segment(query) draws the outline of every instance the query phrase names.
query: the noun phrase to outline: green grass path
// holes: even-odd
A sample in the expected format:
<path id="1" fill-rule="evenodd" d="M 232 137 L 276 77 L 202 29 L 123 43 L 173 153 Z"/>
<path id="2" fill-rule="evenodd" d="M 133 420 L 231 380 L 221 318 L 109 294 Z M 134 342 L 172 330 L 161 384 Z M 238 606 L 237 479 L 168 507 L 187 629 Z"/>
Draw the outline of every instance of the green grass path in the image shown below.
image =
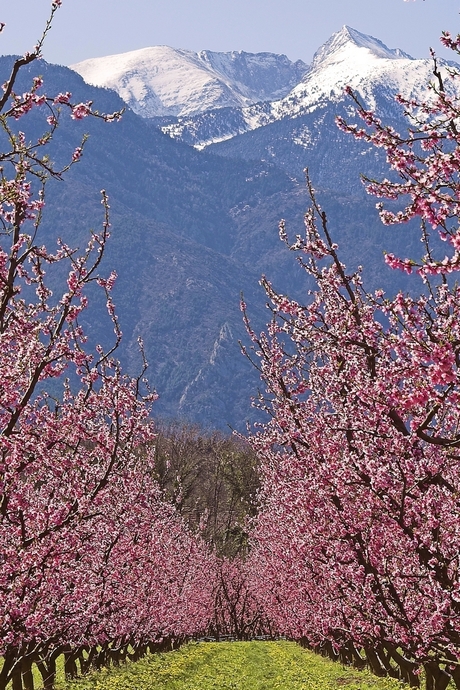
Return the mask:
<path id="1" fill-rule="evenodd" d="M 189 644 L 174 652 L 150 656 L 139 662 L 129 664 L 121 668 L 93 674 L 83 679 L 61 686 L 71 690 L 331 690 L 335 689 L 350 690 L 398 690 L 402 686 L 395 681 L 377 678 L 366 672 L 358 672 L 327 660 L 303 649 L 293 643 L 281 641 L 277 642 L 240 642 Z"/>

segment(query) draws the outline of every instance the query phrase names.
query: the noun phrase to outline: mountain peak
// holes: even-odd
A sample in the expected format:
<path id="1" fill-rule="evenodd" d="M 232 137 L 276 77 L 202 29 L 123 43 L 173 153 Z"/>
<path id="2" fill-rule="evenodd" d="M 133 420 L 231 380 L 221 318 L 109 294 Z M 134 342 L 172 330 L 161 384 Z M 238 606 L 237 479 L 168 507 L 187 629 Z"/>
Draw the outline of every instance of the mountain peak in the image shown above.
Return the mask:
<path id="1" fill-rule="evenodd" d="M 293 63 L 286 56 L 269 53 L 247 53 L 243 51 L 221 52 L 206 51 L 196 52 L 163 46 L 155 46 L 122 54 L 90 59 L 71 66 L 73 70 L 79 73 L 87 83 L 114 89 L 135 112 L 145 117 L 189 115 L 224 107 L 239 107 L 262 101 L 282 98 L 297 84 L 307 71 L 308 65 L 300 61 Z"/>
<path id="2" fill-rule="evenodd" d="M 389 49 L 383 42 L 376 38 L 362 33 L 351 27 L 344 25 L 338 32 L 334 33 L 326 43 L 318 49 L 314 56 L 312 66 L 314 68 L 342 60 L 350 50 L 357 49 L 363 49 L 375 57 L 386 59 L 414 59 L 410 56 L 399 49 Z"/>

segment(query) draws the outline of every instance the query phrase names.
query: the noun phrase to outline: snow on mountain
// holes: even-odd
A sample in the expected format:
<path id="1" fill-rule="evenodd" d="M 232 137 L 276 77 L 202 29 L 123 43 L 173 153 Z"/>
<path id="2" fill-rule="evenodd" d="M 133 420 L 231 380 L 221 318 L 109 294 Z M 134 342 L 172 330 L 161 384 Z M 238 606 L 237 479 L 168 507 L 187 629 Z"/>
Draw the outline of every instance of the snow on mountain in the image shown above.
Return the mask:
<path id="1" fill-rule="evenodd" d="M 126 53 L 99 58 L 89 59 L 70 66 L 90 84 L 114 89 L 135 112 L 144 117 L 194 115 L 214 108 L 247 106 L 260 101 L 273 100 L 283 97 L 300 80 L 309 67 L 300 60 L 293 64 L 286 56 L 269 53 L 250 54 L 242 51 L 223 53 L 208 51 L 195 52 L 163 46 L 156 46 Z"/>
<path id="2" fill-rule="evenodd" d="M 384 96 L 391 100 L 398 93 L 408 98 L 420 96 L 434 78 L 432 72 L 433 64 L 431 59 L 415 59 L 398 49 L 390 49 L 377 39 L 363 34 L 345 25 L 341 30 L 333 35 L 316 53 L 310 68 L 300 82 L 283 98 L 267 103 L 245 106 L 233 112 L 227 128 L 221 122 L 217 131 L 213 132 L 208 123 L 209 118 L 219 119 L 215 112 L 203 115 L 198 119 L 180 117 L 176 122 L 162 126 L 163 131 L 173 138 L 181 139 L 201 149 L 208 145 L 266 125 L 286 117 L 294 118 L 305 114 L 332 102 L 338 102 L 344 98 L 344 90 L 347 85 L 372 109 L 376 107 L 376 98 Z M 446 63 L 440 62 L 441 70 L 445 70 Z"/>
<path id="3" fill-rule="evenodd" d="M 375 107 L 375 92 L 384 88 L 387 93 L 395 94 L 400 93 L 407 97 L 415 96 L 425 90 L 432 77 L 432 61 L 428 59 L 416 60 L 399 50 L 391 50 L 377 39 L 345 26 L 333 36 L 315 54 L 311 68 L 302 81 L 294 87 L 288 96 L 273 104 L 273 116 L 277 119 L 285 114 L 294 115 L 320 105 L 322 101 L 336 101 L 342 99 L 345 87 L 349 86 L 366 101 L 371 108 Z"/>
<path id="4" fill-rule="evenodd" d="M 341 62 L 352 45 L 356 48 L 363 48 L 375 57 L 386 59 L 413 59 L 411 56 L 398 49 L 389 49 L 386 45 L 376 38 L 363 34 L 352 28 L 345 25 L 341 30 L 332 35 L 330 39 L 322 46 L 318 49 L 313 58 L 312 69 Z"/>

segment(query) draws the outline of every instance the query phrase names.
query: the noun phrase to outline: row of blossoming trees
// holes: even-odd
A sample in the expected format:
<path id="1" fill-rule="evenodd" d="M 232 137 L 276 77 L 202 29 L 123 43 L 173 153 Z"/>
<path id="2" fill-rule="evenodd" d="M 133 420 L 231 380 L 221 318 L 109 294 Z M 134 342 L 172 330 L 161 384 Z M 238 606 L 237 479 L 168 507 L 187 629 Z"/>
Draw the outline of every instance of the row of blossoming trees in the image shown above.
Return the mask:
<path id="1" fill-rule="evenodd" d="M 82 145 L 77 146 L 67 166 L 57 170 L 48 151 L 61 117 L 118 119 L 119 114 L 102 116 L 92 110 L 90 103 L 72 103 L 71 93 L 45 94 L 41 79 L 35 78 L 28 93 L 15 94 L 15 80 L 21 68 L 39 58 L 42 44 L 61 1 L 54 0 L 46 30 L 33 52 L 16 61 L 0 95 L 0 234 L 0 658 L 0 688 L 33 690 L 32 663 L 40 669 L 45 689 L 54 687 L 57 656 L 64 654 L 67 675 L 143 653 L 148 648 L 158 648 L 208 629 L 212 614 L 216 559 L 200 537 L 191 532 L 172 506 L 164 502 L 154 477 L 153 452 L 154 434 L 149 412 L 155 397 L 141 376 L 135 380 L 123 374 L 113 352 L 121 336 L 110 293 L 116 276 L 100 277 L 100 264 L 109 235 L 108 198 L 102 191 L 102 229 L 92 233 L 85 251 L 77 250 L 61 239 L 54 248 L 44 246 L 39 231 L 45 203 L 44 189 L 49 178 L 59 178 L 82 157 Z M 114 330 L 114 348 L 108 352 L 99 347 L 90 348 L 78 318 L 87 305 L 86 291 L 93 282 L 106 296 L 108 319 Z M 54 295 L 49 286 L 47 273 L 65 268 L 68 283 L 64 294 Z M 27 134 L 27 114 L 32 110 L 43 116 L 43 135 L 31 142 Z"/>
<path id="2" fill-rule="evenodd" d="M 257 334 L 245 318 L 268 394 L 260 404 L 269 410 L 272 420 L 251 437 L 263 465 L 261 511 L 255 523 L 248 575 L 253 590 L 277 629 L 331 656 L 359 666 L 369 664 L 378 675 L 395 675 L 418 687 L 422 667 L 428 689 L 442 690 L 450 681 L 460 688 L 460 287 L 456 279 L 460 268 L 460 103 L 458 99 L 460 76 L 440 69 L 434 61 L 434 81 L 426 103 L 401 101 L 408 118 L 409 132 L 402 136 L 355 101 L 362 125 L 337 122 L 343 130 L 384 150 L 394 176 L 381 182 L 366 180 L 368 191 L 380 198 L 408 200 L 399 212 L 379 205 L 382 222 L 392 225 L 420 217 L 425 254 L 420 261 L 386 255 L 387 265 L 413 275 L 412 293 L 386 297 L 382 290 L 366 292 L 360 271 L 348 271 L 331 236 L 326 217 L 310 187 L 312 205 L 305 217 L 305 234 L 290 242 L 283 222 L 279 232 L 316 285 L 305 305 L 277 293 L 266 279 L 262 281 L 274 316 L 265 333 Z M 460 39 L 445 33 L 442 42 L 459 53 Z"/>
<path id="3" fill-rule="evenodd" d="M 453 96 L 459 77 L 448 74 L 449 92 L 435 62 L 435 83 L 428 103 L 402 102 L 410 117 L 410 131 L 404 138 L 356 103 L 364 127 L 339 122 L 343 130 L 384 149 L 397 178 L 368 184 L 368 191 L 382 198 L 410 198 L 402 212 L 379 208 L 383 222 L 391 224 L 421 217 L 425 256 L 419 261 L 386 255 L 387 265 L 414 275 L 414 291 L 392 297 L 366 291 L 359 271 L 348 273 L 311 187 L 312 206 L 305 218 L 306 233 L 290 245 L 283 223 L 280 232 L 316 285 L 306 306 L 278 294 L 266 279 L 262 280 L 274 314 L 266 333 L 256 334 L 245 316 L 269 395 L 261 404 L 271 412 L 271 421 L 250 439 L 262 465 L 261 511 L 254 522 L 250 558 L 219 561 L 200 537 L 188 529 L 177 510 L 162 499 L 152 449 L 156 441 L 149 414 L 155 397 L 144 379 L 124 376 L 112 351 L 90 347 L 78 320 L 93 282 L 105 295 L 117 347 L 120 332 L 111 296 L 115 275 L 103 278 L 98 271 L 109 235 L 108 198 L 102 191 L 103 222 L 82 253 L 61 240 L 53 250 L 42 245 L 40 230 L 46 180 L 60 177 L 81 158 L 83 144 L 76 147 L 67 167 L 56 169 L 47 153 L 61 117 L 118 119 L 119 114 L 98 115 L 89 103 L 73 103 L 70 93 L 46 95 L 39 77 L 23 95 L 13 91 L 19 69 L 37 59 L 60 0 L 54 0 L 45 33 L 33 52 L 16 61 L 0 97 L 1 150 L 0 157 L 0 519 L 0 689 L 33 690 L 32 664 L 39 668 L 46 690 L 54 686 L 57 657 L 64 654 L 67 675 L 138 655 L 210 629 L 245 636 L 274 629 L 347 663 L 370 666 L 380 675 L 392 674 L 418 686 L 420 668 L 424 668 L 428 690 L 443 690 L 451 680 L 460 688 L 460 385 L 460 289 L 454 278 L 460 267 L 460 106 Z M 31 142 L 22 127 L 31 109 L 43 114 L 43 135 Z M 67 266 L 67 290 L 60 296 L 52 295 L 47 274 Z M 430 238 L 433 229 L 446 244 L 446 256 L 438 257 L 439 245 Z M 459 52 L 460 40 L 444 35 L 444 44 Z"/>

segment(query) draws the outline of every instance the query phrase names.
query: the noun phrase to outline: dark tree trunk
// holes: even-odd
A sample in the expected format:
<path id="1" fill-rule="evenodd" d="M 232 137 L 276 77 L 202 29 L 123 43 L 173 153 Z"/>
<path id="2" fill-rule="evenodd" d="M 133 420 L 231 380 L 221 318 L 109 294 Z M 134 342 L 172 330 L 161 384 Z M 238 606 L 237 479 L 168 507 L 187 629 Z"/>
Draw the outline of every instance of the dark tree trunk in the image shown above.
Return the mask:
<path id="1" fill-rule="evenodd" d="M 455 665 L 451 671 L 452 679 L 454 683 L 457 690 L 460 690 L 460 666 L 456 665 Z"/>
<path id="2" fill-rule="evenodd" d="M 359 670 L 363 670 L 367 665 L 367 660 L 363 657 L 361 655 L 359 651 L 353 643 L 349 641 L 348 645 L 350 653 L 351 659 L 351 663 L 353 667 Z"/>
<path id="3" fill-rule="evenodd" d="M 44 690 L 54 690 L 56 675 L 56 659 L 53 653 L 49 658 L 37 660 L 37 666 L 42 677 L 43 685 Z"/>
<path id="4" fill-rule="evenodd" d="M 79 648 L 76 654 L 76 662 L 77 660 L 80 668 L 80 675 L 85 675 L 86 671 L 86 662 L 83 649 Z"/>
<path id="5" fill-rule="evenodd" d="M 384 677 L 388 676 L 387 671 L 382 662 L 375 649 L 371 647 L 366 647 L 365 651 L 368 664 L 371 670 L 376 676 L 380 677 Z"/>
<path id="6" fill-rule="evenodd" d="M 71 680 L 77 678 L 78 672 L 76 661 L 78 654 L 78 650 L 73 650 L 69 649 L 64 652 L 64 668 L 65 676 L 66 680 Z"/>
<path id="7" fill-rule="evenodd" d="M 22 668 L 21 666 L 23 689 L 26 690 L 34 690 L 34 681 L 32 667 L 33 660 L 30 656 L 29 658 L 26 657 L 22 662 Z"/>
<path id="8" fill-rule="evenodd" d="M 5 690 L 11 679 L 11 672 L 17 657 L 17 650 L 13 650 L 9 649 L 6 653 L 3 660 L 3 665 L 0 671 L 0 690 Z"/>
<path id="9" fill-rule="evenodd" d="M 333 661 L 338 661 L 339 659 L 339 655 L 336 651 L 332 643 L 333 642 L 327 641 L 321 647 L 324 651 L 324 656 L 325 656 Z"/>
<path id="10" fill-rule="evenodd" d="M 435 662 L 426 662 L 424 666 L 426 677 L 426 690 L 446 690 L 452 678 L 451 674 L 445 671 Z"/>
<path id="11" fill-rule="evenodd" d="M 84 673 L 87 673 L 90 669 L 94 667 L 95 660 L 98 653 L 98 651 L 97 647 L 91 647 L 88 651 L 88 656 L 86 660 L 85 661 L 85 669 Z"/>
<path id="12" fill-rule="evenodd" d="M 385 644 L 384 648 L 393 660 L 398 665 L 399 673 L 399 679 L 413 687 L 420 688 L 420 679 L 417 673 L 419 665 L 407 658 L 398 651 L 397 648 L 392 645 Z"/>
<path id="13" fill-rule="evenodd" d="M 11 680 L 11 684 L 12 690 L 23 690 L 22 680 L 22 676 L 20 666 L 20 664 L 18 664 L 12 673 Z"/>

